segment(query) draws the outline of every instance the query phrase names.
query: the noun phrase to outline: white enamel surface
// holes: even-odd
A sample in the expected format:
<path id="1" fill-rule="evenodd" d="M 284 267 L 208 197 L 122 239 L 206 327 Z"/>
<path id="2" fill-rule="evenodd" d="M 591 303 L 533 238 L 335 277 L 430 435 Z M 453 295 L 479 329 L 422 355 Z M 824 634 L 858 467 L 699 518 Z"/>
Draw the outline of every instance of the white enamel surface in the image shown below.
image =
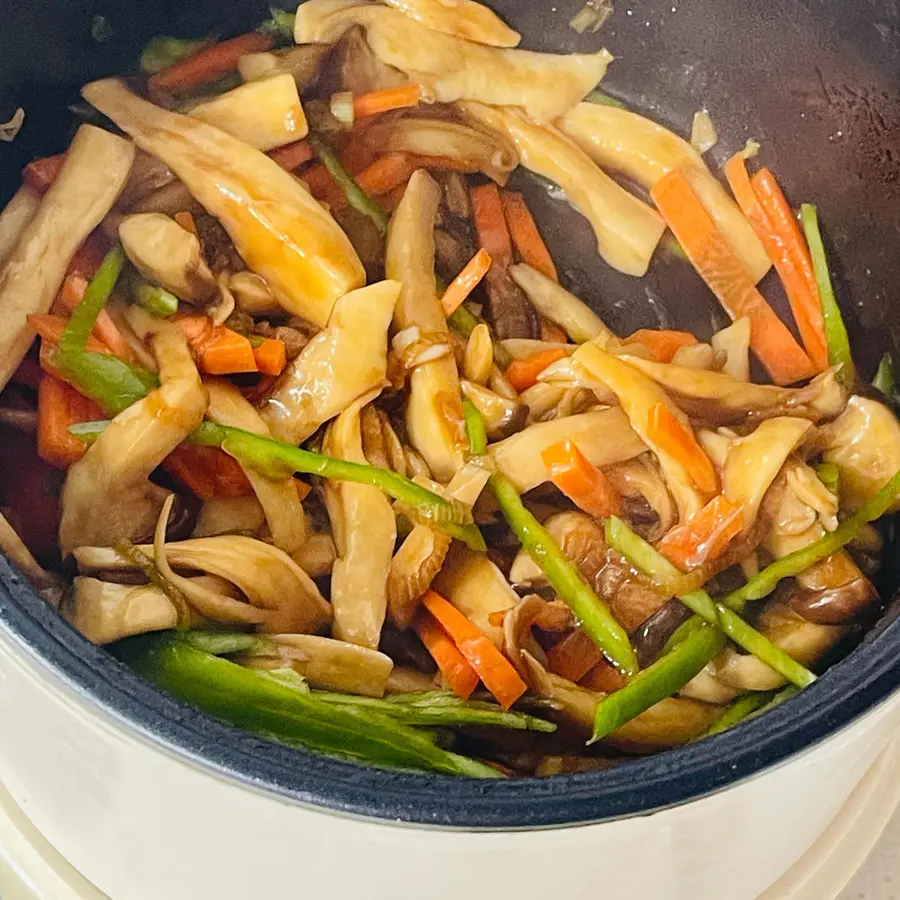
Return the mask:
<path id="1" fill-rule="evenodd" d="M 785 873 L 821 836 L 886 746 L 900 713 L 896 699 L 812 750 L 748 782 L 714 796 L 653 815 L 598 825 L 538 832 L 484 833 L 435 831 L 346 818 L 289 803 L 227 781 L 168 752 L 87 706 L 0 632 L 0 782 L 50 844 L 112 900 L 239 900 L 293 895 L 298 889 L 310 900 L 357 896 L 372 900 L 414 896 L 419 900 L 492 896 L 596 898 L 600 871 L 604 895 L 687 900 L 723 900 L 722 887 L 728 884 L 728 900 L 752 900 Z M 410 893 L 399 890 L 398 871 L 409 877 Z M 422 862 L 422 877 L 416 877 L 415 861 Z"/>

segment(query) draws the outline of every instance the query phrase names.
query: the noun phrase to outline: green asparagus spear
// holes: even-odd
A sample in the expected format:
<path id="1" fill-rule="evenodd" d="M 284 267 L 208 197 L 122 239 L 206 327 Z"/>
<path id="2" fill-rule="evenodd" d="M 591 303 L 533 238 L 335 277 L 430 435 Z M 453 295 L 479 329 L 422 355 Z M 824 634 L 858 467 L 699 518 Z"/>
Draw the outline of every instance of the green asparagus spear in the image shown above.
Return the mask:
<path id="1" fill-rule="evenodd" d="M 694 612 L 708 622 L 719 627 L 729 638 L 775 670 L 790 682 L 801 687 L 806 686 L 815 680 L 815 675 L 774 644 L 740 617 L 734 610 L 714 601 L 705 590 L 699 590 L 682 595 L 678 598 Z M 606 538 L 609 545 L 621 553 L 640 571 L 654 579 L 676 578 L 679 574 L 678 570 L 654 548 L 632 531 L 626 523 L 617 517 L 610 517 L 606 523 Z"/>
<path id="2" fill-rule="evenodd" d="M 582 628 L 616 667 L 630 675 L 637 671 L 637 660 L 627 634 L 603 602 L 589 586 L 575 565 L 565 557 L 551 536 L 524 505 L 517 490 L 511 481 L 500 472 L 493 473 L 488 484 L 507 521 L 524 548 L 545 574 L 558 595 L 574 612 Z"/>
<path id="3" fill-rule="evenodd" d="M 371 199 L 355 180 L 344 168 L 334 153 L 320 136 L 310 134 L 307 139 L 318 157 L 345 196 L 349 205 L 372 221 L 381 235 L 386 235 L 389 219 L 387 215 L 375 201 Z"/>
<path id="4" fill-rule="evenodd" d="M 246 668 L 198 649 L 175 634 L 169 632 L 129 639 L 113 646 L 114 654 L 138 673 L 178 698 L 234 725 L 315 751 L 381 766 L 484 778 L 500 777 L 496 770 L 480 762 L 452 753 L 437 746 L 431 736 L 387 716 L 362 708 L 352 708 L 323 701 L 263 672 Z"/>
<path id="5" fill-rule="evenodd" d="M 167 318 L 175 314 L 178 310 L 178 298 L 161 287 L 153 285 L 142 281 L 134 290 L 134 299 L 140 306 L 152 315 L 159 318 Z"/>
<path id="6" fill-rule="evenodd" d="M 670 651 L 636 675 L 623 687 L 601 700 L 596 708 L 594 729 L 592 741 L 602 739 L 662 700 L 673 695 L 691 681 L 724 646 L 725 638 L 720 630 L 708 624 L 704 624 Z"/>
<path id="7" fill-rule="evenodd" d="M 802 204 L 801 209 L 801 219 L 809 248 L 823 315 L 824 327 L 830 365 L 841 365 L 837 376 L 839 381 L 848 388 L 852 388 L 855 380 L 855 368 L 853 363 L 847 331 L 833 289 L 826 255 L 819 228 L 817 208 L 811 204 Z"/>
<path id="8" fill-rule="evenodd" d="M 854 540 L 865 525 L 880 518 L 900 501 L 900 470 L 856 512 L 839 525 L 836 529 L 806 547 L 785 556 L 770 564 L 740 588 L 727 595 L 722 602 L 725 606 L 736 608 L 748 601 L 761 599 L 769 595 L 781 580 L 801 574 L 811 566 L 832 554 Z"/>

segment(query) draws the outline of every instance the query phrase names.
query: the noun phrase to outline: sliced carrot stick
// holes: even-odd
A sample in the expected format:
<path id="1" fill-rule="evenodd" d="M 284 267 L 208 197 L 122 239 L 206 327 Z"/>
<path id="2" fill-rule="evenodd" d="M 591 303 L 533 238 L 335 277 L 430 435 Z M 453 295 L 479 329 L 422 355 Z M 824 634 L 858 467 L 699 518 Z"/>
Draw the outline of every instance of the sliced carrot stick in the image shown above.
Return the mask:
<path id="1" fill-rule="evenodd" d="M 75 388 L 51 375 L 44 373 L 40 379 L 38 390 L 38 415 L 37 444 L 38 456 L 52 465 L 62 468 L 67 468 L 83 456 L 87 449 L 85 442 L 75 437 L 69 430 L 70 425 L 103 419 L 105 414 L 98 404 L 78 392 Z"/>
<path id="2" fill-rule="evenodd" d="M 174 216 L 174 219 L 179 226 L 195 236 L 199 236 L 195 220 L 191 212 L 186 210 L 177 212 Z"/>
<path id="3" fill-rule="evenodd" d="M 268 151 L 267 155 L 275 161 L 286 171 L 293 171 L 311 159 L 314 155 L 311 147 L 306 141 L 302 140 Z"/>
<path id="4" fill-rule="evenodd" d="M 400 86 L 378 90 L 355 96 L 353 100 L 353 109 L 354 119 L 375 115 L 397 109 L 413 107 L 419 104 L 421 96 L 421 87 L 415 83 L 409 83 Z"/>
<path id="5" fill-rule="evenodd" d="M 465 700 L 469 698 L 479 683 L 479 676 L 433 616 L 425 610 L 421 610 L 413 620 L 412 626 L 435 661 L 448 685 L 455 694 Z"/>
<path id="6" fill-rule="evenodd" d="M 443 294 L 441 302 L 445 315 L 450 316 L 467 298 L 482 279 L 491 266 L 491 257 L 485 249 L 481 248 L 477 252 L 461 271 Z"/>
<path id="7" fill-rule="evenodd" d="M 508 709 L 525 691 L 527 686 L 507 659 L 474 624 L 448 601 L 433 590 L 428 590 L 422 599 L 423 605 L 434 617 L 477 673 L 487 689 L 491 692 L 504 709 Z"/>
<path id="8" fill-rule="evenodd" d="M 795 216 L 772 172 L 766 167 L 754 174 L 751 184 L 771 224 L 770 240 L 763 238 L 764 245 L 784 285 L 799 332 L 809 356 L 821 372 L 828 368 L 828 350 L 820 298 L 808 248 Z"/>
<path id="9" fill-rule="evenodd" d="M 151 76 L 148 80 L 148 86 L 151 91 L 182 92 L 216 81 L 236 70 L 239 58 L 244 54 L 268 50 L 273 44 L 272 38 L 260 32 L 255 31 L 205 47 L 188 57 Z"/>
<path id="10" fill-rule="evenodd" d="M 308 497 L 312 490 L 311 486 L 307 483 L 296 478 L 295 477 L 294 481 L 298 497 L 301 502 Z"/>
<path id="11" fill-rule="evenodd" d="M 405 154 L 391 153 L 376 160 L 356 174 L 356 181 L 365 192 L 371 195 L 381 195 L 390 191 L 409 180 L 414 170 Z"/>
<path id="12" fill-rule="evenodd" d="M 201 372 L 213 375 L 223 375 L 258 371 L 253 349 L 249 339 L 224 326 L 215 326 L 207 316 L 184 316 L 176 320 L 183 331 Z"/>
<path id="13" fill-rule="evenodd" d="M 57 345 L 68 323 L 68 319 L 61 316 L 48 314 L 26 316 L 30 328 L 48 344 Z M 86 349 L 91 352 L 110 354 L 110 349 L 93 335 L 88 340 Z"/>
<path id="14" fill-rule="evenodd" d="M 135 354 L 108 311 L 104 309 L 98 315 L 93 330 L 93 335 L 107 347 L 115 355 L 128 361 L 135 361 Z M 62 304 L 66 309 L 72 311 L 80 304 L 88 285 L 88 281 L 83 275 L 75 273 L 67 276 L 61 289 L 59 297 Z"/>
<path id="15" fill-rule="evenodd" d="M 728 159 L 724 167 L 724 172 L 732 193 L 745 216 L 750 222 L 756 234 L 763 241 L 772 234 L 772 225 L 752 186 L 743 152 L 738 152 Z"/>
<path id="16" fill-rule="evenodd" d="M 674 330 L 639 329 L 625 339 L 625 343 L 636 342 L 646 346 L 659 362 L 670 363 L 680 348 L 696 344 L 697 340 L 695 336 L 687 332 Z"/>
<path id="17" fill-rule="evenodd" d="M 574 682 L 578 682 L 603 660 L 602 653 L 593 641 L 580 629 L 575 629 L 560 641 L 547 651 L 548 668 L 555 674 Z"/>
<path id="18" fill-rule="evenodd" d="M 264 375 L 279 376 L 286 366 L 286 346 L 284 342 L 278 339 L 266 338 L 257 346 L 252 348 L 258 371 Z"/>
<path id="19" fill-rule="evenodd" d="M 488 252 L 493 261 L 492 267 L 507 269 L 512 261 L 512 248 L 511 239 L 508 231 L 498 188 L 495 184 L 490 183 L 472 188 L 470 192 L 474 220 L 478 236 L 480 246 Z"/>
<path id="20" fill-rule="evenodd" d="M 515 390 L 520 393 L 537 383 L 538 377 L 549 365 L 566 356 L 566 352 L 559 348 L 555 348 L 537 352 L 527 357 L 513 361 L 507 369 L 505 374 L 507 379 Z"/>
<path id="21" fill-rule="evenodd" d="M 694 192 L 682 171 L 672 170 L 660 179 L 651 190 L 651 196 L 695 268 L 733 319 L 747 316 L 751 323 L 751 346 L 776 383 L 789 384 L 812 376 L 816 370 L 810 359 L 756 288 L 746 269 L 733 252 Z"/>
<path id="22" fill-rule="evenodd" d="M 22 173 L 24 182 L 40 193 L 45 193 L 55 181 L 66 160 L 66 154 L 59 154 L 35 160 L 25 166 Z"/>
<path id="23" fill-rule="evenodd" d="M 215 496 L 215 461 L 209 451 L 219 448 L 198 447 L 182 444 L 169 454 L 163 462 L 163 467 L 172 477 L 202 500 L 206 500 Z"/>
<path id="24" fill-rule="evenodd" d="M 521 260 L 554 281 L 559 281 L 555 265 L 524 199 L 520 193 L 505 191 L 501 193 L 501 201 L 506 222 L 513 244 Z"/>
<path id="25" fill-rule="evenodd" d="M 680 462 L 698 489 L 707 494 L 715 493 L 717 489 L 717 479 L 714 467 L 689 428 L 682 424 L 663 402 L 658 402 L 651 407 L 648 419 L 648 440 L 663 447 Z"/>
<path id="26" fill-rule="evenodd" d="M 213 334 L 205 342 L 197 354 L 198 366 L 202 372 L 212 375 L 224 375 L 258 371 L 253 349 L 249 339 L 226 327 L 215 327 Z"/>
<path id="27" fill-rule="evenodd" d="M 621 515 L 623 506 L 621 495 L 601 470 L 587 459 L 573 441 L 567 439 L 546 447 L 541 453 L 541 458 L 553 484 L 581 509 L 596 518 L 605 518 L 611 515 Z"/>
<path id="28" fill-rule="evenodd" d="M 657 549 L 675 565 L 686 572 L 708 561 L 712 561 L 723 553 L 731 541 L 743 528 L 743 509 L 719 493 L 687 522 L 671 529 L 657 545 Z"/>

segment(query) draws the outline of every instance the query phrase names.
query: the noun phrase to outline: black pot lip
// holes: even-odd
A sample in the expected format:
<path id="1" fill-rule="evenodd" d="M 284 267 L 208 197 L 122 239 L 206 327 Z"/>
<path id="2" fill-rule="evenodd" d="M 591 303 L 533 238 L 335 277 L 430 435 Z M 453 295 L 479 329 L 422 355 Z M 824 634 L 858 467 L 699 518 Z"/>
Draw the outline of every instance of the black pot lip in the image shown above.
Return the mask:
<path id="1" fill-rule="evenodd" d="M 471 830 L 521 830 L 582 825 L 646 814 L 692 801 L 733 786 L 783 762 L 846 727 L 882 702 L 900 685 L 900 616 L 887 616 L 847 658 L 831 668 L 817 682 L 771 712 L 711 739 L 604 771 L 547 778 L 488 781 L 393 771 L 366 767 L 264 741 L 202 714 L 161 692 L 82 637 L 46 604 L 15 568 L 0 555 L 0 625 L 34 659 L 79 696 L 159 748 L 231 782 L 321 810 L 396 824 Z"/>

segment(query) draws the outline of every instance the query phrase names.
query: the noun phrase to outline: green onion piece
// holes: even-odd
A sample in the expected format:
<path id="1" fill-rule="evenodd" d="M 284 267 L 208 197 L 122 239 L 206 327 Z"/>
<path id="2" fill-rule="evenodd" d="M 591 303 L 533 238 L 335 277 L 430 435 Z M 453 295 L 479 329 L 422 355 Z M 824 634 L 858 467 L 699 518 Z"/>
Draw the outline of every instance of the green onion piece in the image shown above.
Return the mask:
<path id="1" fill-rule="evenodd" d="M 96 273 L 90 282 L 80 303 L 73 313 L 67 326 L 60 337 L 59 348 L 64 353 L 84 351 L 99 314 L 105 307 L 124 266 L 125 256 L 121 246 L 117 245 L 105 255 Z"/>
<path id="2" fill-rule="evenodd" d="M 900 470 L 855 513 L 844 521 L 834 530 L 806 547 L 785 556 L 769 565 L 748 581 L 745 585 L 726 596 L 723 601 L 726 606 L 737 607 L 745 602 L 764 598 L 772 592 L 781 580 L 801 574 L 814 564 L 834 553 L 856 539 L 863 526 L 880 518 L 900 501 Z"/>
<path id="3" fill-rule="evenodd" d="M 53 363 L 65 377 L 82 393 L 92 398 L 111 416 L 115 416 L 143 398 L 151 390 L 159 386 L 158 378 L 154 373 L 130 364 L 111 355 L 89 352 L 67 353 L 58 350 L 53 356 Z"/>
<path id="4" fill-rule="evenodd" d="M 598 89 L 595 89 L 585 96 L 584 101 L 599 105 L 603 105 L 621 109 L 628 109 L 627 105 L 623 102 L 609 95 Z"/>
<path id="5" fill-rule="evenodd" d="M 196 648 L 175 634 L 170 632 L 128 639 L 114 645 L 111 652 L 140 675 L 184 701 L 234 725 L 311 750 L 381 766 L 484 778 L 502 777 L 496 770 L 482 763 L 444 750 L 427 734 L 372 710 L 335 705 L 318 699 L 313 692 L 304 693 L 265 672 L 251 670 Z"/>
<path id="6" fill-rule="evenodd" d="M 788 681 L 801 687 L 807 686 L 814 681 L 816 676 L 740 617 L 734 610 L 714 601 L 705 590 L 698 590 L 679 596 L 679 600 L 694 612 L 708 622 L 719 627 L 730 639 L 779 673 Z M 630 563 L 647 576 L 656 579 L 675 578 L 679 573 L 677 568 L 648 543 L 638 536 L 623 520 L 613 516 L 605 522 L 605 535 L 608 544 L 628 559 Z"/>
<path id="7" fill-rule="evenodd" d="M 637 660 L 627 634 L 603 602 L 589 586 L 576 566 L 565 557 L 551 536 L 524 505 L 517 490 L 511 481 L 501 473 L 495 472 L 491 477 L 488 484 L 504 516 L 524 548 L 544 573 L 559 597 L 572 609 L 582 628 L 613 664 L 626 674 L 634 674 L 638 668 Z"/>
<path id="8" fill-rule="evenodd" d="M 148 75 L 155 74 L 196 52 L 206 45 L 209 41 L 187 39 L 169 36 L 156 36 L 149 41 L 142 50 L 140 57 L 140 65 L 141 71 Z"/>
<path id="9" fill-rule="evenodd" d="M 816 466 L 815 469 L 817 476 L 822 483 L 834 496 L 838 497 L 840 489 L 840 471 L 837 465 L 831 462 L 823 462 Z"/>
<path id="10" fill-rule="evenodd" d="M 474 456 L 481 456 L 487 451 L 487 434 L 484 419 L 469 398 L 465 398 L 463 402 L 465 429 L 471 452 Z"/>
<path id="11" fill-rule="evenodd" d="M 178 310 L 178 298 L 163 288 L 144 282 L 138 285 L 134 292 L 134 299 L 140 306 L 153 316 L 160 318 L 167 318 L 175 314 Z"/>
<path id="12" fill-rule="evenodd" d="M 381 235 L 386 235 L 389 219 L 386 213 L 365 192 L 348 172 L 344 168 L 334 153 L 320 136 L 310 134 L 307 140 L 352 207 L 372 221 Z"/>
<path id="13" fill-rule="evenodd" d="M 461 304 L 447 319 L 448 325 L 461 336 L 468 339 L 476 326 L 483 322 L 465 304 Z M 491 329 L 492 344 L 494 361 L 504 371 L 513 361 L 513 357 L 496 337 Z"/>
<path id="14" fill-rule="evenodd" d="M 433 691 L 389 696 L 382 699 L 318 691 L 313 690 L 312 694 L 316 699 L 339 706 L 364 710 L 368 709 L 408 725 L 432 727 L 474 726 L 497 727 L 523 731 L 554 732 L 557 726 L 547 720 L 513 710 L 505 711 L 497 704 L 483 701 L 463 700 L 446 691 Z"/>
<path id="15" fill-rule="evenodd" d="M 817 206 L 804 203 L 801 207 L 801 218 L 811 256 L 812 263 L 821 303 L 830 366 L 841 365 L 837 376 L 840 383 L 849 388 L 853 386 L 855 379 L 855 368 L 852 359 L 848 334 L 833 289 L 829 270 L 818 221 Z"/>
<path id="16" fill-rule="evenodd" d="M 775 695 L 774 692 L 759 692 L 747 694 L 733 701 L 725 710 L 721 716 L 699 740 L 724 732 L 766 706 Z"/>
<path id="17" fill-rule="evenodd" d="M 725 638 L 721 631 L 705 623 L 669 652 L 633 677 L 625 686 L 604 698 L 597 704 L 592 742 L 604 738 L 657 703 L 679 691 L 699 673 L 722 649 L 725 643 Z"/>
<path id="18" fill-rule="evenodd" d="M 292 445 L 235 428 L 205 422 L 191 436 L 192 443 L 219 447 L 242 463 L 272 477 L 285 477 L 297 473 L 312 474 L 333 480 L 354 482 L 372 485 L 411 509 L 436 528 L 464 542 L 473 550 L 484 551 L 486 546 L 479 530 L 472 522 L 471 512 L 465 505 L 445 498 L 392 471 L 369 465 L 351 462 L 308 451 Z"/>
<path id="19" fill-rule="evenodd" d="M 394 472 L 370 465 L 351 462 L 323 455 L 236 428 L 205 422 L 188 437 L 190 442 L 198 445 L 219 447 L 243 464 L 277 480 L 297 473 L 312 474 L 333 480 L 354 482 L 375 486 L 416 514 L 418 519 L 445 533 L 466 543 L 473 551 L 482 552 L 487 549 L 482 536 L 472 520 L 471 510 L 464 504 L 445 498 Z M 70 433 L 90 444 L 106 427 L 108 422 L 92 422 L 69 426 Z"/>

